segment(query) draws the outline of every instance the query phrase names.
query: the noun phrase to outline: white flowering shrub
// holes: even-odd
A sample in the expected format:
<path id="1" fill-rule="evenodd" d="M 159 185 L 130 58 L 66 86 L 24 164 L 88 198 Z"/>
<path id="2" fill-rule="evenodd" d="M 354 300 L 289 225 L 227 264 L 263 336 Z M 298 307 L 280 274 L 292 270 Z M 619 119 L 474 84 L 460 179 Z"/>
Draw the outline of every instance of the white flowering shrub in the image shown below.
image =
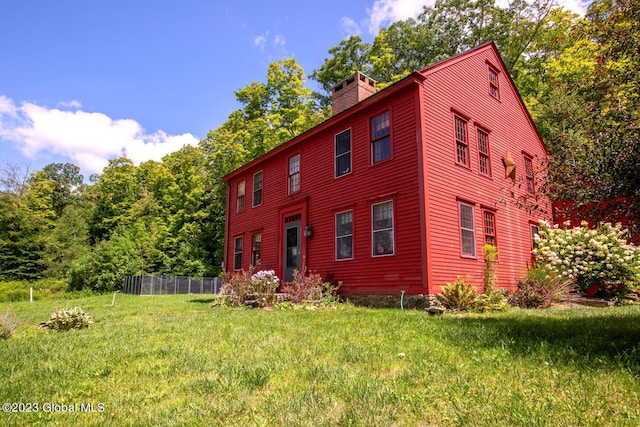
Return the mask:
<path id="1" fill-rule="evenodd" d="M 273 270 L 261 270 L 251 276 L 251 284 L 250 288 L 252 293 L 256 294 L 257 298 L 257 302 L 259 306 L 271 306 L 274 304 L 275 292 L 279 285 L 279 279 Z"/>
<path id="2" fill-rule="evenodd" d="M 64 308 L 54 311 L 48 321 L 40 324 L 40 328 L 49 329 L 59 331 L 67 331 L 73 329 L 79 329 L 88 328 L 90 324 L 94 323 L 90 316 L 88 316 L 81 308 L 75 307 L 70 308 Z"/>
<path id="3" fill-rule="evenodd" d="M 584 294 L 592 285 L 602 285 L 615 291 L 616 296 L 623 296 L 630 292 L 640 290 L 640 248 L 628 243 L 625 238 L 626 232 L 620 225 L 613 226 L 608 223 L 602 223 L 595 229 L 589 229 L 586 222 L 581 223 L 581 227 L 567 228 L 569 224 L 565 223 L 563 229 L 556 225 L 552 226 L 541 220 L 539 235 L 535 237 L 538 246 L 533 252 L 541 266 L 563 278 L 575 279 L 576 284 Z"/>

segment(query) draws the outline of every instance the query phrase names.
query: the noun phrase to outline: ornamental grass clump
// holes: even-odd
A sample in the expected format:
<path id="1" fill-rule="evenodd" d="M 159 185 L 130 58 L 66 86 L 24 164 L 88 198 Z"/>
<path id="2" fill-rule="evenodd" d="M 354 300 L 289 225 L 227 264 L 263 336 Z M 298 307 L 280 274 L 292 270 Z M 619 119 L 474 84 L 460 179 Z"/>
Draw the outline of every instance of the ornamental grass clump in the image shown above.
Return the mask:
<path id="1" fill-rule="evenodd" d="M 73 329 L 79 329 L 88 328 L 90 324 L 94 323 L 92 319 L 79 307 L 73 307 L 71 308 L 62 308 L 54 311 L 48 321 L 40 324 L 40 328 L 58 331 L 67 331 Z"/>
<path id="2" fill-rule="evenodd" d="M 539 235 L 535 237 L 538 246 L 533 252 L 539 264 L 561 278 L 574 279 L 577 287 L 584 295 L 593 286 L 615 290 L 612 296 L 620 302 L 630 293 L 640 291 L 640 248 L 626 241 L 627 232 L 619 224 L 614 226 L 609 223 L 600 223 L 596 229 L 589 229 L 584 221 L 580 227 L 569 228 L 567 222 L 562 229 L 558 225 L 550 226 L 546 221 L 541 221 Z"/>
<path id="3" fill-rule="evenodd" d="M 9 310 L 3 315 L 0 315 L 0 340 L 5 340 L 10 338 L 19 325 L 19 323 L 14 314 Z"/>

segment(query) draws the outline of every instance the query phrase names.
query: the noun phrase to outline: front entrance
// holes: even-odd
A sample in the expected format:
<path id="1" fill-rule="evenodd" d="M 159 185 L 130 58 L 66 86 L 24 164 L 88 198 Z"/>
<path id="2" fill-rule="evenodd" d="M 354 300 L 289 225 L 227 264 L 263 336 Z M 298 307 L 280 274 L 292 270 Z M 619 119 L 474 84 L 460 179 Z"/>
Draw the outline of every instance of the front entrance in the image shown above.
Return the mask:
<path id="1" fill-rule="evenodd" d="M 294 269 L 300 270 L 301 254 L 301 242 L 300 233 L 301 235 L 300 221 L 285 223 L 284 230 L 284 276 L 283 281 L 288 282 L 293 281 L 293 273 Z"/>

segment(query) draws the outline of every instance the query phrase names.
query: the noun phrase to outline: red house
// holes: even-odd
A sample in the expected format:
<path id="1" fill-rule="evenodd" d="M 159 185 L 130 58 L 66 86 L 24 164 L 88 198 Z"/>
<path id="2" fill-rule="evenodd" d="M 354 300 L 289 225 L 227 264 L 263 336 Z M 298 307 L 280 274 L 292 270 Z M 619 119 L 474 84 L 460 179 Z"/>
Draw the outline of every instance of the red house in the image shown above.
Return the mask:
<path id="1" fill-rule="evenodd" d="M 416 72 L 377 93 L 374 81 L 358 72 L 333 89 L 333 117 L 225 176 L 228 187 L 224 268 L 229 272 L 260 263 L 260 269 L 273 269 L 283 281 L 291 280 L 293 270 L 305 264 L 310 270 L 342 282 L 341 294 L 436 294 L 460 275 L 482 286 L 483 246 L 486 242 L 496 245 L 499 251 L 497 272 L 498 286 L 509 287 L 526 272 L 531 260 L 532 235 L 540 218 L 510 204 L 500 204 L 511 179 L 523 183 L 517 191 L 534 192 L 533 160 L 546 156 L 546 149 L 494 44 L 489 43 Z"/>

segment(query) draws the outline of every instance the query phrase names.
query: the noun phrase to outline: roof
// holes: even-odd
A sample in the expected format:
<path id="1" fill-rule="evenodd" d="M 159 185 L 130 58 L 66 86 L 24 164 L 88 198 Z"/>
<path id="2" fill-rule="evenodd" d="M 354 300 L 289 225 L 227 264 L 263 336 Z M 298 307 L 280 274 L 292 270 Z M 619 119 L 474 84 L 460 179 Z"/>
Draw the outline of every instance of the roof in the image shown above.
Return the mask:
<path id="1" fill-rule="evenodd" d="M 504 69 L 510 85 L 514 88 L 515 92 L 518 96 L 520 107 L 542 144 L 544 151 L 548 154 L 547 148 L 529 112 L 526 107 L 504 62 L 494 42 L 490 41 L 474 48 L 438 62 L 414 72 L 349 108 L 329 118 L 323 122 L 295 137 L 282 144 L 224 176 L 223 179 L 228 182 L 239 174 L 259 163 L 299 144 L 305 140 L 321 132 L 349 115 L 356 114 L 361 110 L 388 97 L 413 84 L 423 82 L 429 74 L 434 73 L 459 62 L 484 50 L 489 49 L 494 51 L 502 69 Z"/>

